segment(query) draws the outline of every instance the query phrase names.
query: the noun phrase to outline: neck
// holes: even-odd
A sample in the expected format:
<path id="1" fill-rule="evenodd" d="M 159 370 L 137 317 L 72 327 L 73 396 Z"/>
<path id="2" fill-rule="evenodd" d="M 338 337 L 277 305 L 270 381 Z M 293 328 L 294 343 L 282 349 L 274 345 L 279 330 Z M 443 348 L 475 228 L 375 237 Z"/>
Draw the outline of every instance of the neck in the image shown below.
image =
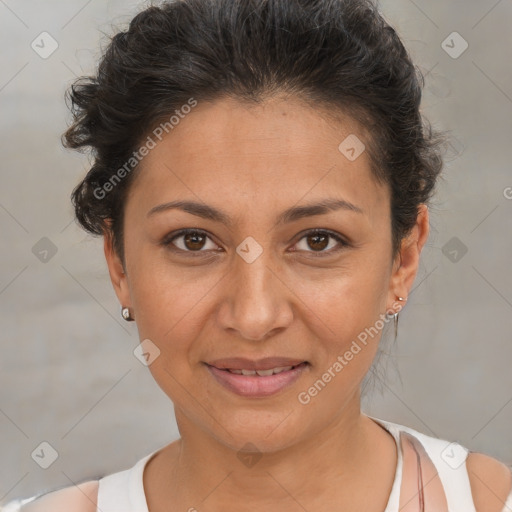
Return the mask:
<path id="1" fill-rule="evenodd" d="M 176 409 L 176 416 L 182 438 L 168 446 L 166 457 L 162 458 L 160 470 L 154 468 L 153 478 L 160 481 L 158 494 L 160 503 L 166 503 L 167 509 L 171 501 L 183 510 L 204 509 L 215 511 L 241 509 L 253 510 L 260 506 L 272 510 L 296 510 L 299 502 L 309 510 L 315 509 L 330 496 L 342 509 L 344 505 L 360 504 L 355 495 L 367 493 L 369 478 L 381 476 L 384 466 L 388 473 L 380 502 L 388 496 L 392 481 L 389 476 L 396 464 L 394 440 L 379 426 L 360 412 L 360 400 L 353 400 L 329 425 L 287 448 L 271 452 L 249 454 L 245 456 L 209 435 Z M 161 510 L 156 506 L 152 506 L 151 510 Z M 390 441 L 394 445 L 390 453 Z"/>

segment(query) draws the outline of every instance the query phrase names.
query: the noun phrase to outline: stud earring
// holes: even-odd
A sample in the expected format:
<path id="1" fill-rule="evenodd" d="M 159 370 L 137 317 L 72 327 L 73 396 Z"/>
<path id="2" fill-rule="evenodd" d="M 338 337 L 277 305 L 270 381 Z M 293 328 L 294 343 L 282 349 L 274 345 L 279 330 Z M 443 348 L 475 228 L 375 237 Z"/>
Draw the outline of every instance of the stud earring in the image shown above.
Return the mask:
<path id="1" fill-rule="evenodd" d="M 121 314 L 122 318 L 126 321 L 134 321 L 134 319 L 132 318 L 128 307 L 122 307 L 121 310 Z"/>

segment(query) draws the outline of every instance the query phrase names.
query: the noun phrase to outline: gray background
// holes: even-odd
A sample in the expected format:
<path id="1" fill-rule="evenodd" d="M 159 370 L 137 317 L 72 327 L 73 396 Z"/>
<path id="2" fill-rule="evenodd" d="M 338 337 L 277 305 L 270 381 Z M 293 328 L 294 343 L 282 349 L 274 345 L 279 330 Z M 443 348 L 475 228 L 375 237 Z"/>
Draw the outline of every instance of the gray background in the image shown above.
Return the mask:
<path id="1" fill-rule="evenodd" d="M 0 0 L 0 23 L 2 50 L 0 54 L 0 124 L 2 147 L 0 163 L 0 297 L 1 347 L 0 426 L 1 431 L 0 503 L 131 467 L 139 458 L 177 438 L 172 405 L 133 353 L 138 341 L 135 325 L 122 322 L 106 268 L 101 241 L 87 235 L 73 223 L 69 194 L 87 168 L 88 157 L 61 149 L 59 138 L 70 118 L 62 96 L 75 76 L 92 72 L 101 47 L 116 26 L 122 29 L 142 4 L 134 1 L 66 0 L 27 1 Z M 397 30 L 427 78 L 422 109 L 436 128 L 452 131 L 452 148 L 431 211 L 432 230 L 415 286 L 401 318 L 397 345 L 387 360 L 387 380 L 363 402 L 365 413 L 409 426 L 434 436 L 459 442 L 472 450 L 484 452 L 512 465 L 512 346 L 510 334 L 512 327 L 512 199 L 512 145 L 512 72 L 510 62 L 512 46 L 512 0 L 451 1 L 387 0 L 380 3 L 385 16 Z M 51 56 L 43 60 L 30 46 L 43 30 L 49 32 L 60 45 Z M 46 471 L 30 455 L 45 440 L 57 450 L 59 457 Z M 457 60 L 449 56 L 440 44 L 456 30 L 470 46 Z M 48 245 L 49 238 L 58 252 L 40 253 Z"/>

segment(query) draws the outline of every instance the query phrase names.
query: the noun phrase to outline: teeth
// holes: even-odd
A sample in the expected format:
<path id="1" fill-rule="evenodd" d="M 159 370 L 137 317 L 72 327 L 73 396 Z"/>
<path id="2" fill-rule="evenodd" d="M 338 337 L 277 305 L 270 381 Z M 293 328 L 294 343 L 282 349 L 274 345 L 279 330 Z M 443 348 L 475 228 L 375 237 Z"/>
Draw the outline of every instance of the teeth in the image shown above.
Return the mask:
<path id="1" fill-rule="evenodd" d="M 274 372 L 274 370 L 273 369 L 269 369 L 267 370 L 256 370 L 256 373 L 260 376 L 269 376 L 273 374 Z"/>
<path id="2" fill-rule="evenodd" d="M 283 372 L 283 371 L 287 371 L 293 368 L 291 367 L 293 366 L 288 366 L 284 367 L 279 367 L 275 368 L 272 370 L 273 374 L 277 374 Z"/>
<path id="3" fill-rule="evenodd" d="M 294 366 L 287 366 L 283 367 L 277 367 L 272 369 L 264 370 L 229 369 L 227 370 L 232 373 L 240 375 L 251 376 L 257 375 L 262 376 L 268 376 L 291 370 Z"/>

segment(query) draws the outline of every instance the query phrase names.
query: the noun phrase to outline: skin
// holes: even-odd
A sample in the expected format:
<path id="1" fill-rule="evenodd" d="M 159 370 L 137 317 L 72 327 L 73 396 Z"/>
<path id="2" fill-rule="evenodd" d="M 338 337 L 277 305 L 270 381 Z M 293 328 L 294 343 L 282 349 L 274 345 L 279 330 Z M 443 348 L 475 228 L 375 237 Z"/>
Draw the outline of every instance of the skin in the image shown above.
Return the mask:
<path id="1" fill-rule="evenodd" d="M 377 352 L 380 332 L 305 406 L 298 401 L 297 395 L 314 384 L 361 333 L 395 305 L 398 297 L 407 297 L 417 272 L 420 254 L 429 232 L 428 208 L 421 204 L 415 225 L 393 259 L 391 248 L 390 192 L 387 186 L 374 181 L 367 152 L 350 162 L 337 148 L 350 133 L 365 141 L 364 130 L 348 117 L 337 123 L 296 99 L 275 97 L 250 108 L 231 98 L 199 104 L 141 161 L 142 168 L 131 187 L 125 210 L 125 267 L 113 249 L 108 233 L 105 239 L 105 254 L 113 286 L 121 304 L 130 308 L 142 340 L 150 339 L 161 353 L 148 367 L 159 386 L 173 402 L 181 438 L 160 450 L 145 467 L 144 482 L 150 512 L 191 509 L 212 511 L 255 510 L 260 506 L 271 511 L 384 509 L 392 486 L 397 458 L 394 438 L 360 411 L 360 386 Z M 246 398 L 228 391 L 212 377 L 203 362 L 234 355 L 254 359 L 282 355 L 310 362 L 294 385 L 268 398 Z M 363 211 L 343 209 L 276 225 L 276 217 L 288 208 L 317 202 L 326 198 L 345 199 Z M 231 226 L 175 209 L 147 216 L 153 207 L 177 199 L 201 202 L 223 211 L 233 220 Z M 264 251 L 253 263 L 247 263 L 235 250 L 250 235 Z M 329 237 L 320 251 L 308 229 L 329 229 L 347 240 L 346 246 Z M 236 454 L 250 441 L 263 456 L 251 468 L 243 464 Z M 198 228 L 208 236 L 188 243 L 183 235 L 165 247 L 165 238 L 183 228 Z"/>

